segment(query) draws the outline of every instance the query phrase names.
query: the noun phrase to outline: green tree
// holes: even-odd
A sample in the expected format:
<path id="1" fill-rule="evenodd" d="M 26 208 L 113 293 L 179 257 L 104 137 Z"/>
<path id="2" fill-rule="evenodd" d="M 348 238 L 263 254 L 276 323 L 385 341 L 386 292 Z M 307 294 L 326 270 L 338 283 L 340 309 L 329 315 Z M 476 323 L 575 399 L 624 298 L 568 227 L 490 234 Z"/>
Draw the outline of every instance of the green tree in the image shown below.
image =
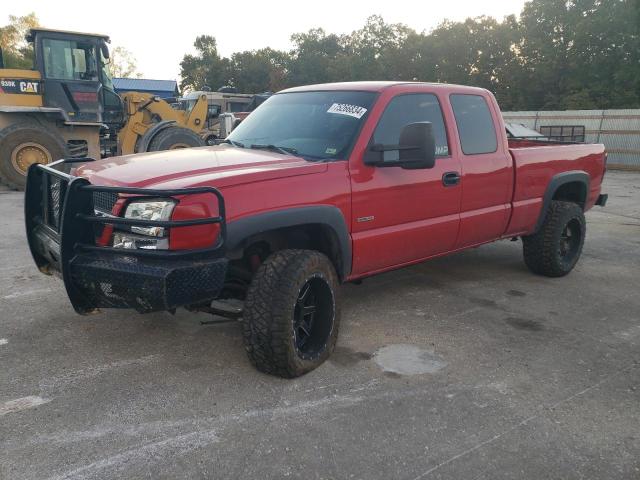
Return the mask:
<path id="1" fill-rule="evenodd" d="M 287 86 L 287 77 L 286 68 L 287 54 L 270 48 L 265 48 L 260 50 L 240 52 L 233 54 L 230 60 L 228 70 L 228 83 L 235 87 L 240 92 L 254 93 L 266 91 L 277 91 Z"/>
<path id="2" fill-rule="evenodd" d="M 521 15 L 522 43 L 521 56 L 531 81 L 520 86 L 526 91 L 529 109 L 593 108 L 616 108 L 637 105 L 640 100 L 639 91 L 640 71 L 637 17 L 633 0 L 533 0 L 526 4 Z"/>
<path id="3" fill-rule="evenodd" d="M 217 43 L 214 37 L 206 35 L 201 35 L 196 38 L 194 45 L 197 53 L 194 55 L 188 54 L 184 56 L 180 64 L 181 70 L 181 88 L 183 91 L 196 90 L 201 90 L 206 86 L 215 90 L 229 83 L 229 60 L 225 58 L 221 58 L 217 50 Z"/>
<path id="4" fill-rule="evenodd" d="M 323 29 L 319 28 L 310 30 L 305 33 L 298 33 L 291 36 L 291 40 L 295 47 L 288 56 L 288 80 L 291 85 L 301 85 L 315 83 L 323 83 L 335 81 L 340 77 L 340 73 L 337 69 L 338 58 L 345 55 L 345 38 L 334 34 L 327 35 Z"/>
<path id="5" fill-rule="evenodd" d="M 39 26 L 39 22 L 34 12 L 24 16 L 20 16 L 9 15 L 9 24 L 0 28 L 0 48 L 2 48 L 5 65 L 6 68 L 30 69 L 33 68 L 33 47 L 26 41 L 25 37 L 30 29 Z"/>
<path id="6" fill-rule="evenodd" d="M 142 74 L 137 69 L 137 61 L 130 51 L 123 47 L 119 46 L 111 49 L 109 63 L 108 65 L 111 76 L 117 78 L 141 78 Z"/>
<path id="7" fill-rule="evenodd" d="M 476 85 L 493 91 L 504 109 L 515 110 L 593 108 L 632 108 L 640 106 L 640 0 L 529 0 L 518 17 L 509 16 L 500 21 L 490 17 L 470 18 L 460 22 L 445 21 L 430 32 L 417 32 L 405 25 L 386 23 L 381 16 L 370 16 L 363 27 L 347 35 L 335 35 L 318 28 L 291 35 L 293 46 L 291 52 L 280 52 L 267 48 L 235 54 L 229 59 L 219 57 L 214 37 L 202 36 L 196 40 L 197 55 L 185 55 L 182 64 L 183 87 L 200 88 L 205 84 L 215 88 L 230 83 L 244 91 L 277 90 L 286 86 L 327 82 L 361 80 L 419 80 Z"/>
<path id="8" fill-rule="evenodd" d="M 379 16 L 375 15 L 368 18 L 363 28 L 352 33 L 348 41 L 348 48 L 351 54 L 350 64 L 352 65 L 352 72 L 351 79 L 356 80 L 413 80 L 413 63 L 408 55 L 408 51 L 404 49 L 405 44 L 414 31 L 402 24 L 388 24 Z"/>

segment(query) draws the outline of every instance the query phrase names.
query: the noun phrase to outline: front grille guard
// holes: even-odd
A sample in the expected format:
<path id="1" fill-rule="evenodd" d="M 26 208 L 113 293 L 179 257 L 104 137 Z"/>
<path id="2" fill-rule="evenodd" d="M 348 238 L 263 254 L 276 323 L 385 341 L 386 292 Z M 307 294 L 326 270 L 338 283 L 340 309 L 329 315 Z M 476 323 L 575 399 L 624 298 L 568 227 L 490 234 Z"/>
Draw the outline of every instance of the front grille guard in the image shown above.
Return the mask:
<path id="1" fill-rule="evenodd" d="M 54 168 L 65 161 L 60 161 L 48 165 L 34 164 L 29 169 L 25 194 L 25 218 L 29 248 L 38 267 L 44 273 L 60 272 L 69 296 L 76 309 L 82 309 L 83 297 L 71 280 L 70 263 L 75 256 L 84 252 L 98 252 L 129 257 L 138 257 L 183 260 L 223 256 L 227 233 L 224 197 L 218 189 L 211 187 L 198 187 L 175 189 L 154 189 L 92 185 L 87 179 L 62 172 Z M 94 209 L 94 193 L 103 193 L 133 195 L 137 199 L 165 197 L 173 198 L 186 195 L 209 194 L 216 197 L 218 205 L 218 215 L 214 217 L 204 217 L 191 220 L 148 220 L 96 215 Z M 208 224 L 220 224 L 216 242 L 211 247 L 189 250 L 161 250 L 127 249 L 96 245 L 94 225 L 178 228 Z M 91 310 L 91 306 L 87 303 L 86 310 Z"/>

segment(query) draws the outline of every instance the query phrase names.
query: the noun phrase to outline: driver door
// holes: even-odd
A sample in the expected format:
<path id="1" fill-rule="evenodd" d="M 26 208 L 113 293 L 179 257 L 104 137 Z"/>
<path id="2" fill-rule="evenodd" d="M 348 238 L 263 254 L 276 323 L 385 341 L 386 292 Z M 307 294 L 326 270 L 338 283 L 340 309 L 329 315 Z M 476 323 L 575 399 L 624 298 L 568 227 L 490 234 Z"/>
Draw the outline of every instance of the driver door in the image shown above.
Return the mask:
<path id="1" fill-rule="evenodd" d="M 53 37 L 40 38 L 41 46 L 41 58 L 37 59 L 44 78 L 44 99 L 46 107 L 57 107 L 62 109 L 71 122 L 101 122 L 101 106 L 99 98 L 100 83 L 98 77 L 98 68 L 95 43 L 89 40 L 74 39 Z"/>
<path id="2" fill-rule="evenodd" d="M 372 273 L 414 262 L 453 249 L 459 228 L 461 191 L 459 182 L 445 185 L 443 179 L 447 173 L 460 172 L 460 160 L 450 147 L 444 117 L 438 96 L 432 93 L 411 93 L 397 95 L 391 98 L 384 110 L 375 129 L 370 143 L 398 144 L 401 129 L 409 123 L 427 121 L 432 123 L 436 142 L 436 162 L 434 168 L 409 170 L 398 167 L 367 166 L 360 158 L 356 169 L 351 170 L 352 186 L 352 232 L 354 256 L 352 274 L 357 275 Z M 398 151 L 385 152 L 385 161 L 398 160 Z"/>

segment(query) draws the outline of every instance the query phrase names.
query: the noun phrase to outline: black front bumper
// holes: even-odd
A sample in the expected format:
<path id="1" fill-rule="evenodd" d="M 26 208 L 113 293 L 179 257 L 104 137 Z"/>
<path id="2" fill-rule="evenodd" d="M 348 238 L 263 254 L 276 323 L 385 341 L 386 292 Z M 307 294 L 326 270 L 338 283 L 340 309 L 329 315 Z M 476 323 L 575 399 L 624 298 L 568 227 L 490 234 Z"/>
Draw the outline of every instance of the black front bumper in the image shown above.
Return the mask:
<path id="1" fill-rule="evenodd" d="M 223 286 L 228 262 L 224 255 L 224 243 L 226 232 L 224 213 L 224 201 L 219 191 L 209 187 L 174 190 L 156 190 L 93 186 L 85 179 L 68 175 L 50 166 L 35 165 L 30 168 L 25 196 L 25 217 L 28 241 L 34 261 L 43 273 L 60 273 L 71 302 L 77 313 L 85 314 L 100 308 L 132 308 L 140 312 L 172 310 L 178 307 L 205 302 L 216 298 Z M 99 217 L 94 214 L 93 193 L 103 191 L 140 195 L 147 197 L 175 197 L 198 193 L 210 193 L 217 197 L 219 216 L 187 221 L 156 221 L 154 225 L 175 228 L 208 223 L 220 223 L 220 231 L 216 244 L 210 248 L 194 251 L 133 250 L 96 246 L 96 226 L 103 228 L 104 224 L 149 226 L 148 222 L 117 217 Z"/>

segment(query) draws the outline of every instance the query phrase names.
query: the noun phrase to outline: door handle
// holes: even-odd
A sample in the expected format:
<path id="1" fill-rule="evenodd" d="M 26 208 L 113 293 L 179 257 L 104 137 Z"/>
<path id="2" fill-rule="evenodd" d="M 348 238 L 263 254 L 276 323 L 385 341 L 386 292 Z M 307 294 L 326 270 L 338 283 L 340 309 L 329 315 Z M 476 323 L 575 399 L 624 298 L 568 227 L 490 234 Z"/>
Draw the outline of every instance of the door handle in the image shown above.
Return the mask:
<path id="1" fill-rule="evenodd" d="M 443 174 L 442 178 L 442 182 L 444 186 L 454 186 L 458 184 L 459 184 L 461 178 L 459 173 L 457 172 L 447 172 Z"/>

